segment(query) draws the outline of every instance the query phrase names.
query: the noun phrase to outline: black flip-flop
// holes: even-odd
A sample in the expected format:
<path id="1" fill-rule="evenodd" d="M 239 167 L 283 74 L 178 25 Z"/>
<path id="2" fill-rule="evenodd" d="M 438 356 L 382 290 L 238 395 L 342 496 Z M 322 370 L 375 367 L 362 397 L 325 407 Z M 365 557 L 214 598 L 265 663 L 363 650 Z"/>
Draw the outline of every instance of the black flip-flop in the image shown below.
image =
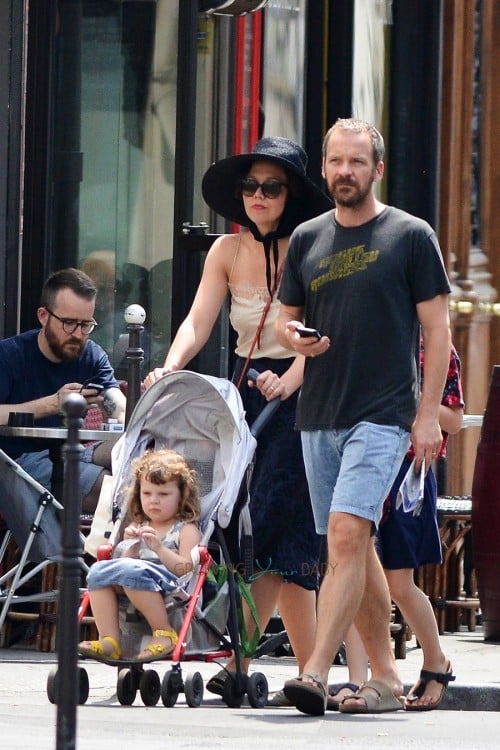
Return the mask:
<path id="1" fill-rule="evenodd" d="M 450 682 L 455 681 L 455 676 L 453 675 L 451 663 L 448 661 L 447 671 L 443 673 L 432 672 L 427 670 L 421 670 L 418 682 L 414 689 L 405 697 L 404 707 L 406 711 L 420 712 L 434 710 L 440 706 Z M 434 681 L 442 685 L 439 699 L 433 703 L 424 705 L 420 704 L 416 705 L 412 703 L 424 695 L 427 686 L 430 681 Z"/>

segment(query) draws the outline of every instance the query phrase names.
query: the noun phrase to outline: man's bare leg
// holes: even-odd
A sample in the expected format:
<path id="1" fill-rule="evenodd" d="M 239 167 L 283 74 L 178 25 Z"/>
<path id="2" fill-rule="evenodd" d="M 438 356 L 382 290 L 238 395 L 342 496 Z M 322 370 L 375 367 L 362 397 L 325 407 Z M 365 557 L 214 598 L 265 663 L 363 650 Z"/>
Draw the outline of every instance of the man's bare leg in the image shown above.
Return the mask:
<path id="1" fill-rule="evenodd" d="M 316 636 L 313 651 L 304 668 L 303 675 L 303 682 L 312 682 L 308 675 L 314 675 L 325 685 L 327 684 L 329 671 L 336 653 L 360 605 L 365 587 L 366 567 L 366 557 L 371 546 L 371 521 L 344 513 L 332 513 L 329 518 L 328 539 L 328 563 L 326 573 L 321 585 L 318 599 Z"/>

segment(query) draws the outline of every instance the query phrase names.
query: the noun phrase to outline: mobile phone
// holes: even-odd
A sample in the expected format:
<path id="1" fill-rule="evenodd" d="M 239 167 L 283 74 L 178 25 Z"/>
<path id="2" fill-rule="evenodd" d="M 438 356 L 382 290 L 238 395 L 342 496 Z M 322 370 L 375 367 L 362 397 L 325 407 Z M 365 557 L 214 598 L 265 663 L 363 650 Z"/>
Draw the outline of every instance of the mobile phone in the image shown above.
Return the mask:
<path id="1" fill-rule="evenodd" d="M 319 331 L 315 329 L 306 327 L 297 327 L 296 330 L 299 335 L 304 338 L 314 337 L 319 340 L 321 339 L 321 335 Z"/>
<path id="2" fill-rule="evenodd" d="M 89 383 L 84 383 L 81 388 L 80 391 L 81 392 L 85 389 L 93 389 L 97 391 L 97 393 L 99 393 L 103 390 L 103 386 L 99 384 Z"/>

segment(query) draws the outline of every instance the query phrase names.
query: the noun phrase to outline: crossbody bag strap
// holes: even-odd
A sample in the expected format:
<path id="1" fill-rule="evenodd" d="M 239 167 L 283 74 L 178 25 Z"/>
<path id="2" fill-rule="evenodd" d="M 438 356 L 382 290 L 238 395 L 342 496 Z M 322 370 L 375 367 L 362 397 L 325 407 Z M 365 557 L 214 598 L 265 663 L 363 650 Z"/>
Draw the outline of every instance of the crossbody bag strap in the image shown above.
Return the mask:
<path id="1" fill-rule="evenodd" d="M 236 384 L 238 389 L 239 390 L 247 372 L 253 353 L 257 343 L 260 343 L 260 338 L 262 330 L 276 291 L 279 285 L 283 269 L 283 263 L 278 270 L 275 285 L 272 293 L 269 297 L 264 308 L 252 343 L 241 373 Z"/>

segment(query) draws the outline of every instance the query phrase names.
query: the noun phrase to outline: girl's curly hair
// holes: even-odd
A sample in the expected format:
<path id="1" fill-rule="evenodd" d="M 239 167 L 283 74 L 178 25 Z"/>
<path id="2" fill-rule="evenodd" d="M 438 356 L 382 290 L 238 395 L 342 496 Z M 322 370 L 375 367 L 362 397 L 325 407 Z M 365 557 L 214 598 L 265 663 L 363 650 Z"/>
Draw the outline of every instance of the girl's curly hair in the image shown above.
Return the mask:
<path id="1" fill-rule="evenodd" d="M 189 466 L 185 458 L 175 451 L 168 449 L 161 449 L 147 452 L 142 456 L 134 460 L 132 464 L 132 471 L 133 479 L 129 490 L 128 505 L 128 512 L 131 519 L 139 523 L 143 523 L 150 520 L 143 511 L 140 496 L 141 479 L 145 479 L 154 484 L 159 485 L 172 481 L 177 482 L 181 496 L 177 516 L 180 520 L 189 521 L 195 521 L 199 519 L 201 510 L 199 496 L 194 472 Z"/>

